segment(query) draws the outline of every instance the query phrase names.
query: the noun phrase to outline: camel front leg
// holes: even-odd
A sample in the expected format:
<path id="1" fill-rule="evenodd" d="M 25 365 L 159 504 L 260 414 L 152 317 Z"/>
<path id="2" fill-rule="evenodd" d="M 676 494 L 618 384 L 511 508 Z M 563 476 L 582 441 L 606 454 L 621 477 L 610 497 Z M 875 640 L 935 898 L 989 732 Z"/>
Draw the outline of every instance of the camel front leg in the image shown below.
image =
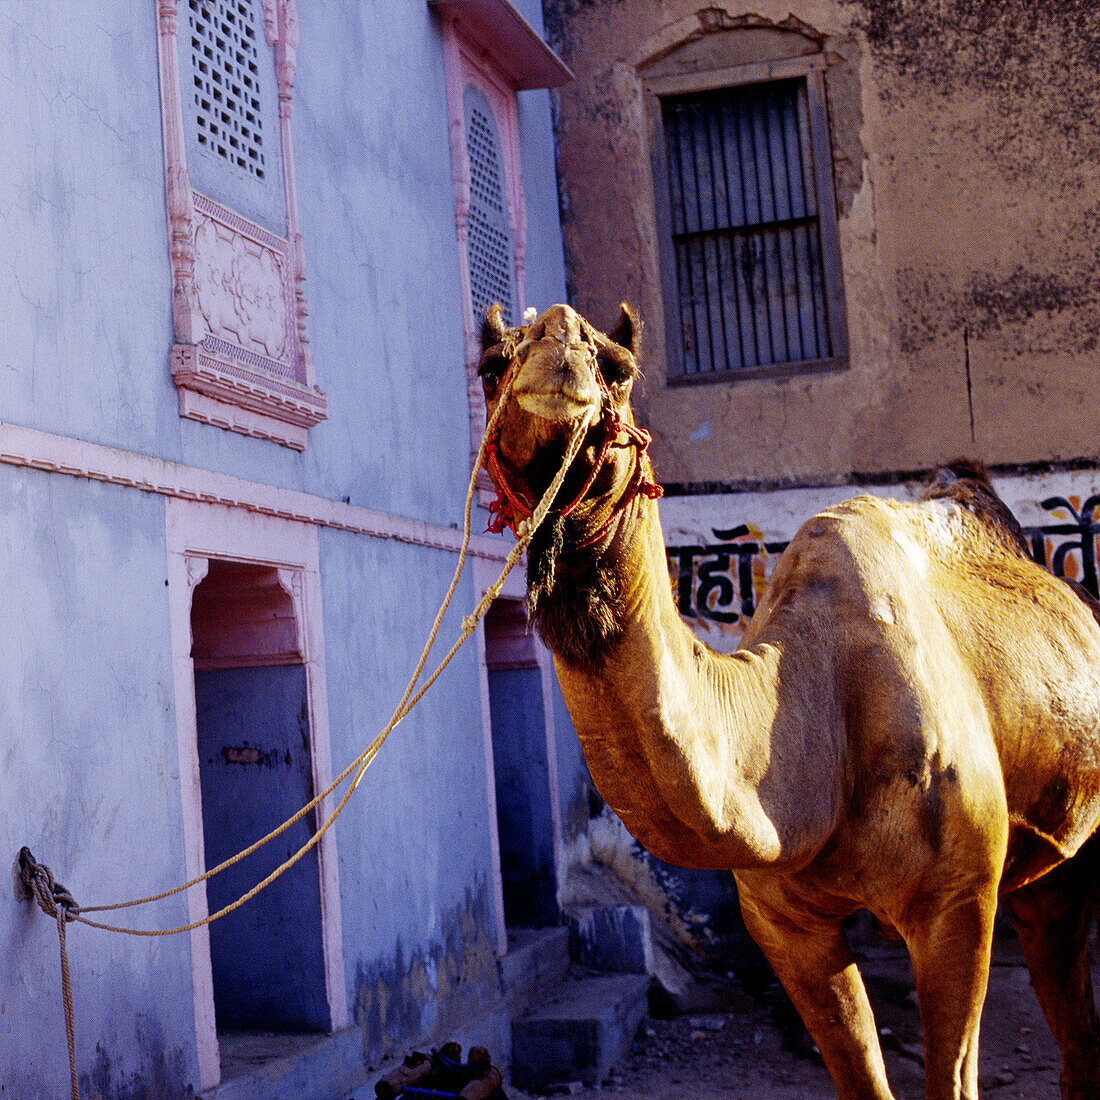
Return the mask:
<path id="1" fill-rule="evenodd" d="M 841 1100 L 892 1100 L 872 1010 L 861 978 L 852 956 L 839 918 L 809 916 L 769 903 L 739 881 L 739 897 L 747 928 L 768 959 L 818 1047 Z"/>
<path id="2" fill-rule="evenodd" d="M 902 931 L 910 951 L 924 1032 L 926 1091 L 927 1100 L 978 1100 L 978 1049 L 981 1012 L 986 993 L 997 895 L 995 885 L 991 884 L 959 898 L 923 897 L 911 906 Z"/>

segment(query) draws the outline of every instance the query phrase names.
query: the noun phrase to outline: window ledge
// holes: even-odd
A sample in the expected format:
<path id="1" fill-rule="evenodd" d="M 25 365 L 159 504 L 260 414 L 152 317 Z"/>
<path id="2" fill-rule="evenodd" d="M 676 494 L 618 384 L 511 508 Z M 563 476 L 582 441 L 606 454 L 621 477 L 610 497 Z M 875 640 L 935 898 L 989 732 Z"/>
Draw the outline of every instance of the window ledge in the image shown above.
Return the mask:
<path id="1" fill-rule="evenodd" d="M 716 383 L 732 383 L 744 381 L 767 379 L 776 380 L 803 377 L 807 375 L 842 372 L 850 367 L 847 355 L 822 359 L 758 366 L 733 370 L 704 372 L 668 376 L 665 384 L 670 388 Z"/>
<path id="2" fill-rule="evenodd" d="M 291 379 L 274 377 L 267 371 L 240 361 L 219 357 L 215 350 L 204 345 L 176 344 L 172 348 L 172 375 L 179 391 L 181 416 L 275 442 L 300 451 L 306 447 L 308 430 L 328 416 L 328 400 L 324 393 Z"/>

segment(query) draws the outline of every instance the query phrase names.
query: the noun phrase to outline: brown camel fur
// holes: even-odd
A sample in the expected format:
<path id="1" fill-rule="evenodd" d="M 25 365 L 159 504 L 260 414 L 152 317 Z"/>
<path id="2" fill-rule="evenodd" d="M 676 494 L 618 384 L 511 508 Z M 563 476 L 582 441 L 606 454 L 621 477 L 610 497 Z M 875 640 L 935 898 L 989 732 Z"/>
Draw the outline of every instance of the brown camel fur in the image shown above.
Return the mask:
<path id="1" fill-rule="evenodd" d="M 864 496 L 829 509 L 804 524 L 781 559 L 737 653 L 718 656 L 696 640 L 675 611 L 655 500 L 633 489 L 651 473 L 640 442 L 607 419 L 612 412 L 629 425 L 638 328 L 628 309 L 609 338 L 560 304 L 526 325 L 505 330 L 495 309 L 486 320 L 481 374 L 490 413 L 510 383 L 495 445 L 496 473 L 522 507 L 531 508 L 551 481 L 578 418 L 590 417 L 585 442 L 557 499 L 572 500 L 591 472 L 608 429 L 615 435 L 590 489 L 567 515 L 553 512 L 529 548 L 529 606 L 554 659 L 560 684 L 597 788 L 637 839 L 663 861 L 734 871 L 744 916 L 816 1041 L 841 1098 L 890 1097 L 871 1009 L 841 926 L 845 916 L 862 907 L 903 936 L 911 956 L 923 1022 L 928 1098 L 978 1097 L 978 1024 L 986 988 L 995 911 L 1000 897 L 1019 931 L 1037 993 L 1061 1047 L 1063 1097 L 1100 1096 L 1100 1034 L 1088 967 L 1087 939 L 1098 891 L 1096 830 L 1100 812 L 1100 629 L 1086 603 L 1022 552 L 1019 529 L 979 469 L 951 473 L 924 503 L 903 504 Z"/>

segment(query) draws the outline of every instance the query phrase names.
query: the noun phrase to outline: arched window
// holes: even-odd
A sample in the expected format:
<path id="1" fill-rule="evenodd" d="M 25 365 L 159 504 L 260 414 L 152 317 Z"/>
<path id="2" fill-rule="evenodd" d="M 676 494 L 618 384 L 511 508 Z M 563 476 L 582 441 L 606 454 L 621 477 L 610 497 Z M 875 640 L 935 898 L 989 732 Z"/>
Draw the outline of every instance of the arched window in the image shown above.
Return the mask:
<path id="1" fill-rule="evenodd" d="M 489 100 L 481 89 L 470 83 L 464 90 L 466 149 L 469 166 L 469 206 L 467 240 L 467 251 L 472 312 L 475 318 L 483 317 L 487 308 L 497 301 L 502 305 L 506 322 L 515 323 L 517 319 L 516 282 L 516 257 L 509 217 L 505 171 L 499 134 Z"/>

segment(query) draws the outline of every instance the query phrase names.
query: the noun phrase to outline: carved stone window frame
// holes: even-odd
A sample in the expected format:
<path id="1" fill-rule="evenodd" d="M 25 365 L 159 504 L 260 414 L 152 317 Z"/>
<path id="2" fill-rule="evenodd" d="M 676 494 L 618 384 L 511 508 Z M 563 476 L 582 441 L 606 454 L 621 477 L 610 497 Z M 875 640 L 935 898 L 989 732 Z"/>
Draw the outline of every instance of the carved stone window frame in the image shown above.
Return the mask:
<path id="1" fill-rule="evenodd" d="M 192 614 L 194 591 L 207 575 L 210 558 L 272 570 L 295 612 L 285 647 L 295 651 L 294 663 L 305 664 L 311 766 L 315 792 L 329 787 L 333 773 L 326 667 L 318 526 L 238 508 L 170 497 L 166 503 L 167 573 L 182 821 L 183 862 L 188 880 L 206 871 L 194 672 L 206 662 L 194 659 Z M 325 991 L 333 1033 L 347 1027 L 351 1022 L 345 981 L 339 863 L 335 829 L 323 833 L 317 845 L 321 892 L 321 945 L 324 959 Z M 192 993 L 200 1092 L 216 1087 L 221 1076 L 214 998 L 209 925 L 200 925 L 190 930 Z M 186 892 L 188 922 L 202 921 L 209 913 L 206 886 L 200 882 Z M 334 807 L 331 794 L 316 808 L 316 820 L 325 820 Z M 269 658 L 263 664 L 283 662 Z"/>
<path id="2" fill-rule="evenodd" d="M 179 391 L 180 416 L 303 450 L 310 428 L 328 416 L 328 397 L 318 388 L 306 326 L 305 265 L 299 221 L 290 123 L 299 31 L 295 0 L 262 0 L 266 43 L 273 50 L 278 96 L 278 120 L 286 217 L 286 237 L 275 234 L 215 199 L 194 189 L 189 176 L 178 50 L 180 0 L 157 0 L 158 46 L 174 335 L 171 351 L 171 373 Z"/>

